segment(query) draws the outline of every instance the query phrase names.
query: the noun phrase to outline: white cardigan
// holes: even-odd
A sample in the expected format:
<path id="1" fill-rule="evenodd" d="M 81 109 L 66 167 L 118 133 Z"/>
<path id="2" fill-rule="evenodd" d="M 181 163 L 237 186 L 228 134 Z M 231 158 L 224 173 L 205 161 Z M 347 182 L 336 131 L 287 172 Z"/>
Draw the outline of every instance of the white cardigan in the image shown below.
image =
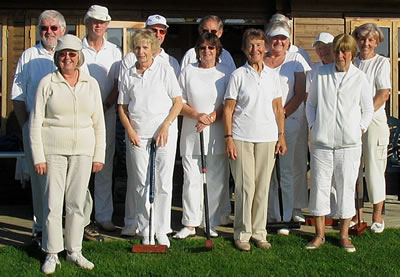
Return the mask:
<path id="1" fill-rule="evenodd" d="M 334 149 L 350 147 L 355 147 L 361 145 L 361 139 L 362 131 L 366 131 L 372 119 L 374 110 L 373 103 L 372 90 L 366 75 L 351 63 L 349 69 L 345 74 L 342 80 L 338 79 L 336 68 L 334 63 L 319 67 L 318 73 L 314 74 L 307 100 L 306 113 L 309 126 L 311 129 L 311 143 L 317 145 Z"/>
<path id="2" fill-rule="evenodd" d="M 34 164 L 46 162 L 45 155 L 83 155 L 93 157 L 93 161 L 104 163 L 105 153 L 105 124 L 100 91 L 99 86 L 96 80 L 80 70 L 78 82 L 74 88 L 69 85 L 59 71 L 51 73 L 44 77 L 39 84 L 37 91 L 35 104 L 30 115 L 30 140 L 32 147 L 32 153 Z"/>

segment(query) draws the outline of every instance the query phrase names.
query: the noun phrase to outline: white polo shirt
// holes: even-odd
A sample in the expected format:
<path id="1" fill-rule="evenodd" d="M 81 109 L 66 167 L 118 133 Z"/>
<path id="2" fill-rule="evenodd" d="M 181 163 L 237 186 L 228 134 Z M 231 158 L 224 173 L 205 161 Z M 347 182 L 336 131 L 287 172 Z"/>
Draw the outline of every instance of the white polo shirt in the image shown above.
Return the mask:
<path id="1" fill-rule="evenodd" d="M 176 78 L 178 78 L 180 73 L 180 67 L 178 61 L 172 56 L 171 56 L 165 52 L 163 48 L 159 48 L 161 49 L 160 55 L 159 53 L 154 59 L 171 66 L 173 69 L 176 76 Z M 121 70 L 120 77 L 122 76 L 123 76 L 124 71 L 125 71 L 134 66 L 137 60 L 135 55 L 133 52 L 129 52 L 123 59 L 121 63 Z M 120 82 L 120 78 L 119 79 Z"/>
<path id="2" fill-rule="evenodd" d="M 125 72 L 120 83 L 120 91 L 118 100 L 118 104 L 128 104 L 129 118 L 132 126 L 140 138 L 151 138 L 156 136 L 158 129 L 168 115 L 173 105 L 172 99 L 181 95 L 181 90 L 173 70 L 169 65 L 153 60 L 153 64 L 142 74 L 137 74 L 135 65 Z M 177 132 L 177 120 L 175 120 L 169 130 L 170 133 Z"/>
<path id="3" fill-rule="evenodd" d="M 183 70 L 179 78 L 179 82 L 182 88 L 182 95 L 183 103 L 187 104 L 199 113 L 205 113 L 209 114 L 218 109 L 222 104 L 226 88 L 228 84 L 231 73 L 229 67 L 218 63 L 215 67 L 209 68 L 200 68 L 198 63 L 187 65 Z M 195 126 L 198 121 L 194 119 L 184 116 L 181 130 L 180 151 L 180 155 L 200 155 L 199 135 Z M 205 147 L 205 155 L 225 154 L 224 129 L 221 118 L 203 130 L 204 143 Z"/>
<path id="4" fill-rule="evenodd" d="M 282 91 L 282 105 L 285 106 L 291 99 L 294 95 L 295 77 L 295 72 L 303 72 L 305 73 L 311 69 L 310 67 L 303 57 L 298 53 L 290 52 L 286 52 L 285 60 L 281 65 L 275 68 L 271 68 L 272 70 L 278 72 Z"/>
<path id="5" fill-rule="evenodd" d="M 380 55 L 376 54 L 375 56 L 370 59 L 364 60 L 360 60 L 358 57 L 354 59 L 354 64 L 361 70 L 366 74 L 371 86 L 373 92 L 373 96 L 375 96 L 378 90 L 387 89 L 391 89 L 390 70 L 390 66 L 389 59 Z M 385 111 L 385 105 L 383 105 L 374 113 L 376 114 L 381 113 Z"/>
<path id="6" fill-rule="evenodd" d="M 99 84 L 101 92 L 103 103 L 107 98 L 112 91 L 114 87 L 114 80 L 118 79 L 119 69 L 120 64 L 122 57 L 122 53 L 119 47 L 115 44 L 108 42 L 105 38 L 101 48 L 98 52 L 88 44 L 87 37 L 85 37 L 82 42 L 83 43 L 83 47 L 82 51 L 85 57 L 85 62 L 89 70 L 89 74 L 97 80 Z"/>
<path id="7" fill-rule="evenodd" d="M 288 50 L 288 52 L 299 53 L 305 60 L 308 64 L 310 67 L 312 64 L 312 62 L 310 57 L 307 51 L 292 44 L 291 44 Z"/>
<path id="8" fill-rule="evenodd" d="M 236 69 L 236 66 L 233 59 L 231 55 L 227 50 L 224 49 L 223 48 L 219 58 L 219 63 L 225 64 L 225 65 L 229 67 L 232 72 Z M 184 69 L 185 66 L 189 64 L 198 62 L 196 55 L 195 48 L 192 48 L 187 51 L 182 59 L 181 64 L 181 69 Z"/>
<path id="9" fill-rule="evenodd" d="M 234 139 L 244 141 L 257 143 L 258 142 L 268 142 L 277 141 L 278 137 L 278 129 L 274 112 L 273 111 L 272 101 L 277 98 L 282 97 L 278 72 L 264 65 L 260 75 L 247 63 L 234 71 L 231 76 L 224 98 L 236 100 L 236 105 L 232 120 L 232 134 Z"/>
<path id="10" fill-rule="evenodd" d="M 24 51 L 18 61 L 13 80 L 10 96 L 10 100 L 25 101 L 27 112 L 31 112 L 32 109 L 35 102 L 36 91 L 40 81 L 44 77 L 57 69 L 53 59 L 54 54 L 46 50 L 40 42 L 38 44 Z"/>

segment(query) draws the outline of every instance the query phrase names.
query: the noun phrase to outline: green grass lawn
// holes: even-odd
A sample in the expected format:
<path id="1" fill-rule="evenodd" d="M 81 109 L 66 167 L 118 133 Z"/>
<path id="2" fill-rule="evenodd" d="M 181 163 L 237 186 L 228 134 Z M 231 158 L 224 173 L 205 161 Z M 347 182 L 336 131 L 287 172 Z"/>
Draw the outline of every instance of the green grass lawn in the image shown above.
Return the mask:
<path id="1" fill-rule="evenodd" d="M 65 261 L 65 254 L 60 254 L 61 268 L 58 267 L 54 276 L 249 276 L 395 276 L 400 276 L 400 229 L 388 229 L 382 234 L 374 234 L 370 232 L 366 232 L 359 237 L 354 237 L 353 242 L 357 249 L 357 253 L 347 253 L 339 247 L 338 234 L 328 234 L 326 243 L 318 249 L 313 251 L 303 250 L 306 243 L 312 239 L 311 235 L 298 234 L 287 236 L 269 235 L 268 239 L 272 245 L 272 250 L 259 250 L 252 244 L 252 252 L 242 252 L 234 248 L 232 238 L 220 238 L 214 239 L 214 248 L 210 251 L 205 251 L 203 239 L 192 239 L 181 241 L 171 240 L 171 247 L 166 254 L 137 254 L 131 253 L 132 244 L 140 241 L 113 241 L 104 243 L 84 242 L 83 254 L 96 265 L 93 271 L 87 271 Z M 12 247 L 1 247 L 0 252 L 0 276 L 44 276 L 40 271 L 40 267 L 45 255 L 33 247 L 20 248 Z"/>

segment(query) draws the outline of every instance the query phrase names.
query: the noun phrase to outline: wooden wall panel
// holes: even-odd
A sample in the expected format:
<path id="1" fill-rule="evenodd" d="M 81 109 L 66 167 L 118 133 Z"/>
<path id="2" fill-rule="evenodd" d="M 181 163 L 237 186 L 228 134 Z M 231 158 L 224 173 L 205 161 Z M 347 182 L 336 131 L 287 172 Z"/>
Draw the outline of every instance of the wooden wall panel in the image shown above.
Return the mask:
<path id="1" fill-rule="evenodd" d="M 11 91 L 13 76 L 15 71 L 16 65 L 20 56 L 24 50 L 25 42 L 25 17 L 18 17 L 14 16 L 8 20 L 8 35 L 7 39 L 8 43 L 7 56 L 8 60 L 7 71 L 8 78 L 7 83 L 7 92 Z M 12 103 L 7 96 L 7 113 L 8 115 L 13 111 Z"/>
<path id="2" fill-rule="evenodd" d="M 345 23 L 344 19 L 330 18 L 295 18 L 293 27 L 294 39 L 294 43 L 295 45 L 304 49 L 308 52 L 313 62 L 315 62 L 319 60 L 312 46 L 316 36 L 321 32 L 328 32 L 335 36 L 336 35 L 345 32 Z"/>

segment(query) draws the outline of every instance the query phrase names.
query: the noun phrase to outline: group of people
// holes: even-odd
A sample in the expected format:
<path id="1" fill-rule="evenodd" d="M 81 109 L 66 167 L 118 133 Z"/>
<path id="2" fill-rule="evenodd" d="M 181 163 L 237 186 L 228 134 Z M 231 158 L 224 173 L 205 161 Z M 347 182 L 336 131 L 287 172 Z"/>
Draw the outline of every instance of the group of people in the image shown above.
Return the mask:
<path id="1" fill-rule="evenodd" d="M 194 47 L 186 52 L 181 64 L 161 48 L 169 27 L 164 16 L 154 15 L 147 17 L 145 28 L 137 30 L 132 37 L 132 52 L 123 57 L 120 49 L 105 39 L 104 35 L 111 18 L 106 7 L 94 5 L 88 9 L 84 19 L 88 35 L 82 40 L 66 33 L 64 16 L 53 10 L 44 11 L 39 18 L 40 42 L 23 53 L 17 65 L 11 95 L 18 120 L 23 130 L 24 148 L 31 175 L 34 213 L 33 235 L 41 238 L 41 247 L 47 254 L 41 270 L 47 274 L 53 273 L 59 263 L 58 253 L 66 249 L 66 259 L 85 269 L 93 269 L 95 265 L 82 255 L 82 240 L 85 226 L 89 226 L 92 209 L 92 199 L 88 187 L 91 172 L 95 173 L 95 220 L 102 229 L 113 232 L 116 228 L 112 221 L 112 176 L 117 111 L 126 134 L 127 185 L 123 236 L 141 235 L 143 244 L 161 244 L 170 247 L 172 183 L 178 137 L 180 133 L 180 153 L 184 172 L 182 228 L 172 238 L 183 239 L 196 234 L 196 228 L 204 224 L 201 157 L 206 155 L 210 232 L 211 237 L 218 237 L 216 226 L 230 223 L 229 167 L 235 182 L 234 239 L 237 249 L 251 251 L 250 239 L 260 248 L 267 249 L 272 246 L 267 240 L 266 221 L 305 221 L 301 210 L 307 207 L 316 219 L 316 236 L 305 248 L 314 250 L 324 243 L 324 216 L 337 215 L 342 221 L 340 235 L 342 248 L 349 252 L 356 251 L 348 235 L 348 229 L 355 214 L 354 204 L 355 183 L 359 175 L 360 159 L 363 154 L 368 190 L 374 209 L 372 231 L 383 232 L 384 225 L 381 213 L 385 194 L 384 173 L 386 158 L 382 159 L 382 152 L 389 140 L 384 105 L 390 90 L 390 68 L 387 60 L 373 52 L 384 37 L 375 24 L 364 24 L 354 31 L 353 36 L 342 34 L 334 38 L 330 33 L 320 33 L 313 45 L 322 61 L 312 66 L 308 54 L 290 43 L 291 32 L 289 18 L 279 14 L 272 17 L 265 30 L 249 28 L 243 33 L 241 48 L 248 62 L 237 69 L 231 55 L 222 47 L 223 21 L 215 15 L 205 16 L 199 23 L 199 36 Z M 149 222 L 150 149 L 155 145 L 154 221 Z M 308 135 L 309 127 L 311 142 L 311 193 L 308 201 L 307 171 Z M 278 186 L 282 191 L 283 215 L 279 211 Z M 182 128 L 178 134 L 178 115 L 183 115 Z M 63 206 L 65 210 L 65 232 L 63 237 L 62 224 Z M 289 230 L 282 229 L 280 234 L 288 234 Z M 361 52 L 356 59 L 357 44 Z"/>

